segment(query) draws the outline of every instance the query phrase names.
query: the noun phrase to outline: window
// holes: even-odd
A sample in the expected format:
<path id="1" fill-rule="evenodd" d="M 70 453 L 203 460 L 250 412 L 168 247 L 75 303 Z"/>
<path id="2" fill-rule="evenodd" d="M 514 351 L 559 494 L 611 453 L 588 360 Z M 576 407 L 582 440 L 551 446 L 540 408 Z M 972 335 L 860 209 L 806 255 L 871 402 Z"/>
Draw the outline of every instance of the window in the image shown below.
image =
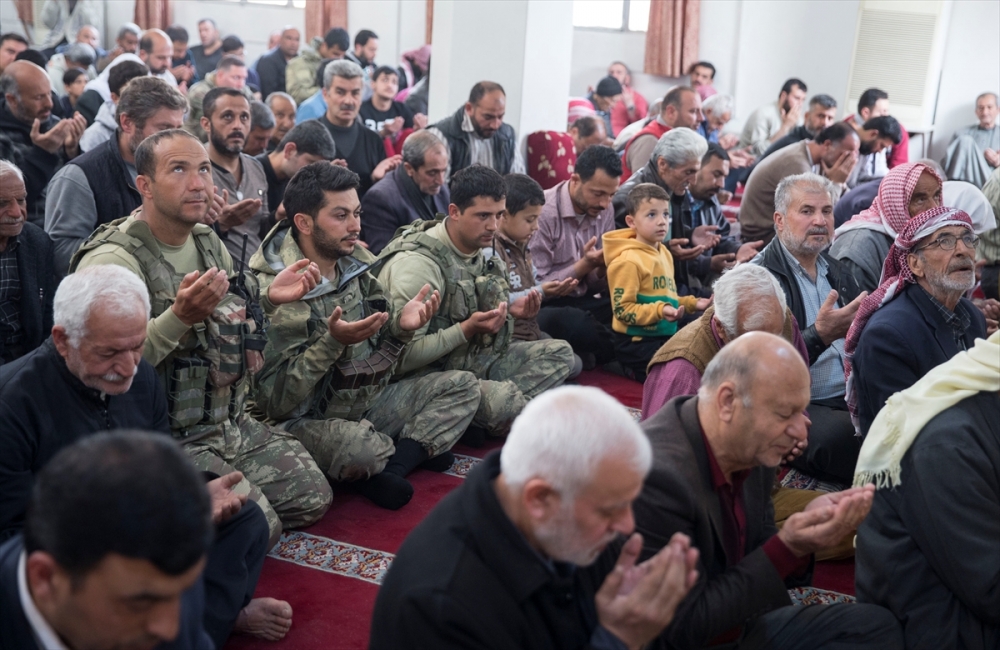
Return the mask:
<path id="1" fill-rule="evenodd" d="M 242 4 L 257 4 L 277 6 L 292 7 L 299 9 L 305 8 L 306 0 L 228 0 L 231 2 L 236 2 Z"/>
<path id="2" fill-rule="evenodd" d="M 573 11 L 573 23 L 575 27 L 597 28 L 624 31 L 636 31 L 643 32 L 647 30 L 650 7 L 650 0 L 574 0 Z"/>

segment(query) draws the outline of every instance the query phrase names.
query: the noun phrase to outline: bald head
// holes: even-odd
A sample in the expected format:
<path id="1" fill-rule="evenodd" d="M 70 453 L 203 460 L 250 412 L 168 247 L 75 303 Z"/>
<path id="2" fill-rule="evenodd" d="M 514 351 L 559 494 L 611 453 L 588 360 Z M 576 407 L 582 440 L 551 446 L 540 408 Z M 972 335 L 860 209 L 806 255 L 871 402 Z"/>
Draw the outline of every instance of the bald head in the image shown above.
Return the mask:
<path id="1" fill-rule="evenodd" d="M 170 68 L 173 52 L 172 40 L 165 32 L 159 29 L 151 29 L 144 32 L 140 40 L 138 57 L 149 67 L 151 75 L 160 75 Z"/>
<path id="2" fill-rule="evenodd" d="M 724 471 L 729 474 L 758 466 L 776 467 L 798 442 L 807 439 L 808 420 L 804 413 L 810 401 L 810 377 L 808 368 L 797 350 L 781 337 L 765 332 L 750 332 L 739 337 L 724 347 L 711 361 L 705 371 L 699 392 L 698 415 L 705 434 Z"/>
<path id="3" fill-rule="evenodd" d="M 52 103 L 49 77 L 43 68 L 29 61 L 21 60 L 8 64 L 0 78 L 0 91 L 4 96 L 12 113 L 18 120 L 31 124 L 35 118 L 43 122 L 51 116 Z"/>
<path id="4" fill-rule="evenodd" d="M 95 27 L 88 25 L 84 25 L 77 32 L 76 42 L 87 44 L 96 49 L 99 45 L 99 32 Z"/>

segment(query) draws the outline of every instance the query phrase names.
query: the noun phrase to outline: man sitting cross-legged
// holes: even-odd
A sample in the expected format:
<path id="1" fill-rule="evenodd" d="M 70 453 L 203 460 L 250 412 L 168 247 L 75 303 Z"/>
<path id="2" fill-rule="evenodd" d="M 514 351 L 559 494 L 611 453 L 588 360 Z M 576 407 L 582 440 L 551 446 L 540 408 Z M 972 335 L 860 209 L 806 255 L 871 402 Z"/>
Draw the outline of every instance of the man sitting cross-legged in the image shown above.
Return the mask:
<path id="1" fill-rule="evenodd" d="M 793 607 L 786 589 L 810 583 L 813 553 L 835 545 L 865 518 L 872 503 L 874 485 L 817 497 L 801 512 L 789 516 L 779 532 L 775 525 L 771 493 L 777 465 L 807 437 L 810 375 L 800 355 L 790 343 L 766 332 L 748 332 L 723 348 L 708 364 L 697 396 L 675 398 L 641 425 L 652 443 L 653 467 L 634 506 L 636 526 L 644 541 L 643 557 L 657 555 L 677 533 L 688 535 L 699 552 L 698 579 L 655 648 L 813 649 L 817 648 L 902 649 L 902 632 L 891 613 L 875 605 L 843 604 Z"/>
<path id="2" fill-rule="evenodd" d="M 264 317 L 257 306 L 255 283 L 249 273 L 234 273 L 232 260 L 218 236 L 203 224 L 211 204 L 214 187 L 208 154 L 197 138 L 182 130 L 168 130 L 146 138 L 136 151 L 137 187 L 143 198 L 142 208 L 131 216 L 101 226 L 71 260 L 71 270 L 102 264 L 114 264 L 128 268 L 143 279 L 152 297 L 152 317 L 148 324 L 144 357 L 155 366 L 167 396 L 171 433 L 184 445 L 198 467 L 223 475 L 238 469 L 247 477 L 236 490 L 248 494 L 264 511 L 269 523 L 271 544 L 276 543 L 283 526 L 294 527 L 312 524 L 325 514 L 332 498 L 329 484 L 304 447 L 290 435 L 256 421 L 243 411 L 250 379 L 262 364 Z M 318 282 L 318 271 L 304 262 L 291 266 L 272 282 L 261 301 L 275 305 L 297 301 Z"/>
<path id="3" fill-rule="evenodd" d="M 0 369 L 0 492 L 0 540 L 16 534 L 23 526 L 34 478 L 62 448 L 105 430 L 138 429 L 169 434 L 167 399 L 157 380 L 155 369 L 141 357 L 150 307 L 147 288 L 135 274 L 115 265 L 89 267 L 64 279 L 56 293 L 53 336 L 38 349 Z M 260 507 L 230 490 L 243 478 L 237 471 L 207 482 L 213 498 L 213 521 L 216 529 L 204 573 L 206 598 L 203 628 L 220 648 L 232 631 L 251 633 L 274 640 L 282 638 L 292 624 L 290 604 L 270 598 L 252 599 L 267 551 L 268 526 Z"/>
<path id="4" fill-rule="evenodd" d="M 404 477 L 422 463 L 441 471 L 450 468 L 454 456 L 448 451 L 469 425 L 480 403 L 480 387 L 473 373 L 452 370 L 406 379 L 390 384 L 399 356 L 415 331 L 426 325 L 440 304 L 440 295 L 425 284 L 404 304 L 391 304 L 370 269 L 376 258 L 357 244 L 361 228 L 358 174 L 341 167 L 318 161 L 303 168 L 289 181 L 284 200 L 288 217 L 273 228 L 250 263 L 265 292 L 280 272 L 305 260 L 319 268 L 321 283 L 301 299 L 278 307 L 273 313 L 264 366 L 256 381 L 255 410 L 299 438 L 332 481 L 355 481 L 361 493 L 382 507 L 396 510 L 409 502 L 414 490 Z"/>
<path id="5" fill-rule="evenodd" d="M 406 538 L 386 577 L 375 604 L 370 650 L 424 649 L 635 650 L 646 647 L 670 620 L 696 576 L 693 567 L 699 551 L 689 547 L 686 535 L 676 535 L 653 559 L 636 566 L 642 540 L 634 532 L 631 503 L 640 490 L 650 462 L 650 442 L 622 405 L 597 388 L 566 386 L 540 396 L 517 418 L 502 452 L 494 452 Z M 608 549 L 617 535 L 630 536 L 623 549 Z"/>
<path id="6" fill-rule="evenodd" d="M 415 222 L 389 244 L 381 255 L 388 260 L 379 278 L 390 291 L 395 309 L 399 310 L 428 284 L 441 295 L 441 309 L 414 334 L 412 343 L 404 350 L 400 370 L 405 377 L 443 370 L 469 370 L 479 378 L 482 397 L 468 442 L 480 444 L 486 434 L 505 435 L 510 422 L 532 397 L 563 383 L 574 363 L 572 347 L 563 340 L 511 341 L 514 319 L 535 317 L 542 301 L 537 290 L 511 302 L 508 316 L 508 288 L 505 265 L 497 256 L 487 260 L 480 250 L 492 246 L 500 217 L 505 211 L 505 180 L 495 170 L 475 164 L 453 175 L 448 217 L 443 220 Z"/>
<path id="7" fill-rule="evenodd" d="M 774 225 L 778 235 L 752 262 L 768 269 L 778 280 L 797 322 L 802 328 L 810 363 L 812 401 L 809 406 L 809 449 L 792 465 L 813 476 L 846 484 L 851 482 L 860 442 L 855 436 L 845 402 L 844 357 L 844 338 L 861 302 L 867 294 L 861 291 L 856 280 L 841 264 L 826 253 L 833 231 L 833 187 L 828 180 L 816 174 L 806 173 L 787 177 L 780 182 L 775 193 Z"/>

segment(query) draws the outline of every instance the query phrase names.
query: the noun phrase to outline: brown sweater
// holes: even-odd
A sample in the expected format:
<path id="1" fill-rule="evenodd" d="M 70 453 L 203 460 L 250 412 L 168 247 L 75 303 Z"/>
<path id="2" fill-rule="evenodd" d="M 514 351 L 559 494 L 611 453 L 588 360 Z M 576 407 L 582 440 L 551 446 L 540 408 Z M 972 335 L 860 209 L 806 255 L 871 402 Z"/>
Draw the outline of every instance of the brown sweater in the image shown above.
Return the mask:
<path id="1" fill-rule="evenodd" d="M 699 319 L 690 323 L 675 334 L 658 350 L 647 366 L 647 371 L 651 371 L 655 365 L 668 362 L 677 358 L 682 358 L 690 362 L 702 375 L 709 363 L 721 349 L 712 331 L 711 322 L 714 315 L 714 305 L 708 308 Z M 781 336 L 794 346 L 794 318 L 790 310 L 786 306 L 784 323 Z"/>

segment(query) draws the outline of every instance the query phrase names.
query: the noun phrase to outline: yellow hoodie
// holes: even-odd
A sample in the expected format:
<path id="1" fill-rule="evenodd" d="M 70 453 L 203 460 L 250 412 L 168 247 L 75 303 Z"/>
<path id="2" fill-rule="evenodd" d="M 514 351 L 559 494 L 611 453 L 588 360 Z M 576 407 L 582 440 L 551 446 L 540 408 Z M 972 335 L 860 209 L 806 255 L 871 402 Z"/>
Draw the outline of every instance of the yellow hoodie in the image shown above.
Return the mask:
<path id="1" fill-rule="evenodd" d="M 658 243 L 656 247 L 637 241 L 634 230 L 627 228 L 605 233 L 602 238 L 609 287 L 611 291 L 614 316 L 612 324 L 614 331 L 636 337 L 663 337 L 673 335 L 677 330 L 677 323 L 663 319 L 663 305 L 682 306 L 690 313 L 695 311 L 697 299 L 692 296 L 678 297 L 676 288 L 672 255 L 664 244 Z"/>

